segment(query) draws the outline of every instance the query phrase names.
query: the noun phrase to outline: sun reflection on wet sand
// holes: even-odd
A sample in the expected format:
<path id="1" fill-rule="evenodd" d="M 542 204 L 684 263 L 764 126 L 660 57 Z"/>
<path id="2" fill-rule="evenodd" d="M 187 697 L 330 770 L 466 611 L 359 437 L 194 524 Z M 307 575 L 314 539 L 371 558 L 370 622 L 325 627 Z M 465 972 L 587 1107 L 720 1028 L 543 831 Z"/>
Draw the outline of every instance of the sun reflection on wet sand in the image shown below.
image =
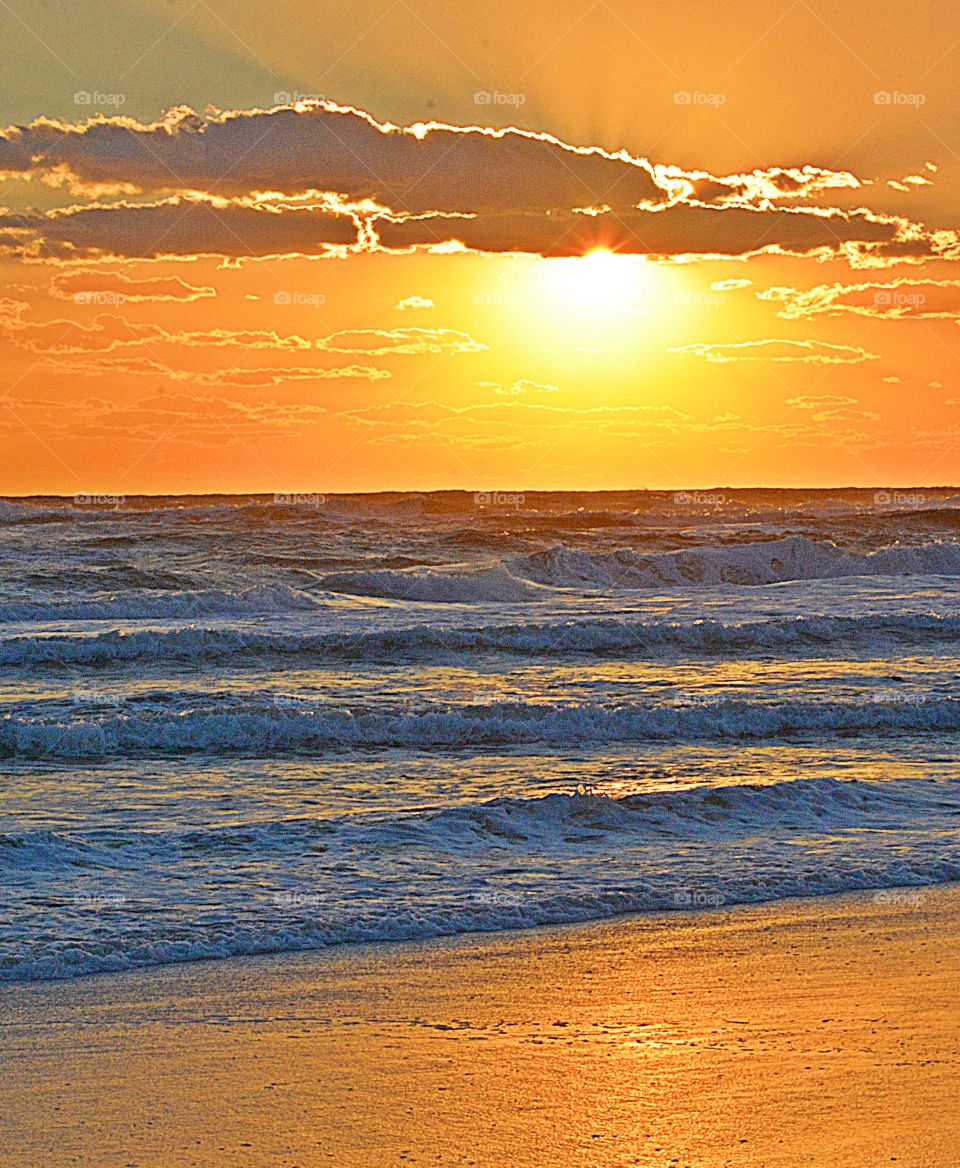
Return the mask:
<path id="1" fill-rule="evenodd" d="M 16 987 L 8 993 L 7 1022 L 22 1074 L 0 1080 L 0 1111 L 15 1118 L 0 1164 L 53 1163 L 55 1155 L 171 1165 L 235 1162 L 259 1166 L 333 1164 L 354 1168 L 400 1164 L 590 1166 L 824 1165 L 833 1168 L 893 1161 L 911 1166 L 947 1164 L 960 1115 L 949 1066 L 960 1028 L 954 992 L 960 968 L 956 886 L 777 904 L 755 909 L 630 920 L 555 931 L 174 968 L 66 983 L 57 1002 L 39 986 Z M 96 1053 L 72 1040 L 95 1018 L 99 1027 Z"/>

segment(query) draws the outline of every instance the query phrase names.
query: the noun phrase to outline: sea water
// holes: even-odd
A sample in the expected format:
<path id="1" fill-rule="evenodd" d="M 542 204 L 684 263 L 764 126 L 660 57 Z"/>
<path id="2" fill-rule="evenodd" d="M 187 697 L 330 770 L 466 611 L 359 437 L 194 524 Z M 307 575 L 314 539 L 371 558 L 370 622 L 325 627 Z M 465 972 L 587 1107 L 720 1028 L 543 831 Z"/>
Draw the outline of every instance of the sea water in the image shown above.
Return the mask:
<path id="1" fill-rule="evenodd" d="M 0 502 L 0 981 L 55 978 L 189 960 L 580 921 L 639 911 L 686 911 L 865 888 L 912 904 L 928 885 L 960 877 L 960 500 L 949 491 L 761 491 L 383 495 L 29 499 Z"/>

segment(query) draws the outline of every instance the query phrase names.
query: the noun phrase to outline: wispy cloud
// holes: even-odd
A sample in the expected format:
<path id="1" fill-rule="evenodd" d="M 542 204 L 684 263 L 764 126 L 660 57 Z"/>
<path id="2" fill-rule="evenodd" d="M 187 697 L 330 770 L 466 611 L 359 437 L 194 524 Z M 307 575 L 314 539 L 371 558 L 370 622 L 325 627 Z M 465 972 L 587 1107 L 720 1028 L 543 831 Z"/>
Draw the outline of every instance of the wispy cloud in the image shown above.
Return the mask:
<path id="1" fill-rule="evenodd" d="M 739 361 L 787 362 L 802 362 L 818 364 L 850 364 L 876 359 L 877 355 L 869 352 L 860 347 L 835 344 L 813 340 L 796 341 L 792 340 L 765 339 L 754 341 L 724 344 L 697 343 L 670 348 L 670 353 L 693 356 L 717 363 L 727 363 Z"/>
<path id="2" fill-rule="evenodd" d="M 400 300 L 395 306 L 396 311 L 402 311 L 425 310 L 435 307 L 433 300 L 419 295 L 411 295 Z"/>
<path id="3" fill-rule="evenodd" d="M 195 286 L 175 276 L 159 277 L 140 277 L 130 276 L 118 271 L 100 270 L 74 270 L 57 273 L 49 282 L 48 289 L 52 296 L 82 304 L 116 304 L 128 302 L 161 301 L 187 302 L 216 296 L 216 290 L 210 286 Z"/>
<path id="4" fill-rule="evenodd" d="M 823 285 L 804 291 L 786 287 L 772 287 L 757 294 L 760 299 L 782 305 L 777 315 L 790 320 L 822 315 L 831 316 L 846 314 L 891 319 L 960 319 L 960 279 L 930 280 L 903 278 L 895 281 Z"/>

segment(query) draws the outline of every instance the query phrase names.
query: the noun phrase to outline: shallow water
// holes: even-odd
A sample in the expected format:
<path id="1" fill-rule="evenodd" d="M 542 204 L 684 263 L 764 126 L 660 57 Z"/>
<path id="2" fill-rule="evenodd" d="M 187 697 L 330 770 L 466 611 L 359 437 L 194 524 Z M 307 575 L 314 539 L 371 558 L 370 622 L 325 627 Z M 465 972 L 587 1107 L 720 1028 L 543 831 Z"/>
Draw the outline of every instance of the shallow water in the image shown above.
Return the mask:
<path id="1" fill-rule="evenodd" d="M 960 878 L 960 551 L 957 498 L 949 493 L 765 492 L 527 496 L 508 505 L 467 495 L 126 500 L 118 506 L 45 499 L 0 502 L 0 980 L 58 977 L 169 961 L 595 918 L 625 911 L 708 906 L 864 888 L 910 886 Z"/>

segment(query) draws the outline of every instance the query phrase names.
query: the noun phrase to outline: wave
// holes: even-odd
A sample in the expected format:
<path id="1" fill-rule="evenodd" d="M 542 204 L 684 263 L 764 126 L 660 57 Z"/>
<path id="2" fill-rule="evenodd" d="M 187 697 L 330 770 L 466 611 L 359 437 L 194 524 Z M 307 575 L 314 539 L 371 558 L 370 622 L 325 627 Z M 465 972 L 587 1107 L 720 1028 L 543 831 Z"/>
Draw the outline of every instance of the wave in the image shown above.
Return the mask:
<path id="1" fill-rule="evenodd" d="M 330 751 L 403 747 L 426 750 L 487 746 L 601 744 L 641 741 L 760 740 L 790 736 L 870 733 L 887 730 L 907 733 L 960 731 L 960 698 L 926 698 L 920 693 L 838 701 L 799 701 L 762 703 L 726 698 L 656 706 L 501 702 L 485 704 L 432 704 L 419 707 L 362 711 L 312 705 L 292 698 L 247 703 L 225 695 L 210 699 L 208 707 L 174 708 L 168 713 L 125 711 L 94 704 L 89 716 L 64 719 L 7 715 L 0 719 L 0 757 L 89 759 L 191 754 L 259 757 Z"/>
<path id="2" fill-rule="evenodd" d="M 43 506 L 28 502 L 18 502 L 0 498 L 0 525 L 26 525 L 58 522 L 66 516 L 68 509 L 62 506 Z"/>
<path id="3" fill-rule="evenodd" d="M 700 656 L 841 649 L 848 650 L 859 645 L 880 649 L 894 644 L 927 645 L 960 641 L 960 616 L 914 613 L 856 615 L 788 617 L 733 623 L 701 618 L 687 623 L 600 617 L 449 629 L 423 624 L 394 629 L 345 633 L 282 633 L 190 626 L 171 629 L 113 630 L 97 633 L 19 635 L 0 638 L 0 664 L 9 666 L 102 665 L 157 661 L 245 661 L 256 667 L 266 659 L 295 657 L 300 662 L 348 661 L 390 663 L 435 659 L 467 653 L 499 653 L 546 657 L 582 654 L 605 657 L 675 653 Z"/>
<path id="4" fill-rule="evenodd" d="M 786 830 L 862 828 L 867 818 L 873 826 L 902 825 L 905 816 L 960 815 L 960 783 L 929 779 L 878 782 L 822 777 L 770 783 L 733 783 L 639 793 L 616 797 L 578 793 L 523 797 L 501 796 L 482 802 L 392 814 L 315 818 L 300 817 L 164 831 L 102 828 L 63 832 L 44 829 L 18 833 L 0 832 L 0 871 L 91 866 L 105 861 L 110 868 L 135 867 L 143 861 L 183 861 L 199 855 L 297 856 L 322 841 L 343 846 L 415 846 L 461 854 L 467 849 L 484 853 L 491 844 L 526 851 L 531 846 L 566 851 L 573 842 L 609 849 L 610 839 L 571 840 L 571 832 L 581 830 L 638 841 L 703 839 L 705 830 L 715 839 Z"/>
<path id="5" fill-rule="evenodd" d="M 423 569 L 387 569 L 332 573 L 321 578 L 321 586 L 329 591 L 394 600 L 446 603 L 512 602 L 534 600 L 542 597 L 545 590 L 532 581 L 521 579 L 505 566 L 497 564 Z"/>
<path id="6" fill-rule="evenodd" d="M 45 899 L 45 929 L 0 957 L 0 981 L 60 978 L 173 962 L 316 949 L 343 943 L 408 940 L 602 919 L 626 913 L 680 911 L 869 889 L 911 888 L 918 904 L 923 886 L 960 879 L 960 846 L 956 833 L 960 799 L 956 785 L 924 779 L 885 784 L 822 778 L 769 785 L 734 785 L 610 798 L 588 795 L 505 798 L 433 811 L 327 820 L 298 819 L 164 832 L 40 832 L 0 836 L 0 870 L 47 872 L 58 894 Z M 392 892 L 382 901 L 334 894 L 365 857 L 399 855 L 403 879 L 379 885 Z M 172 869 L 182 878 L 189 871 L 226 880 L 222 887 L 206 884 L 201 917 L 170 915 L 161 884 Z M 415 860 L 448 873 L 406 899 Z M 939 831 L 935 848 L 918 839 L 917 824 Z M 259 882 L 250 885 L 241 876 L 261 860 Z M 330 856 L 352 860 L 346 868 Z M 103 865 L 102 883 L 92 868 Z"/>
<path id="7" fill-rule="evenodd" d="M 332 591 L 390 599 L 453 603 L 531 600 L 541 597 L 544 589 L 587 589 L 606 592 L 627 589 L 651 590 L 672 587 L 731 585 L 746 586 L 858 576 L 960 575 L 960 544 L 939 541 L 917 545 L 896 544 L 864 553 L 844 549 L 830 541 L 796 535 L 744 543 L 725 543 L 657 553 L 641 553 L 628 549 L 597 553 L 574 550 L 560 545 L 491 565 L 461 565 L 438 569 L 412 569 L 334 573 L 322 578 L 322 586 Z"/>
<path id="8" fill-rule="evenodd" d="M 640 554 L 627 550 L 596 554 L 582 553 L 559 547 L 535 553 L 519 564 L 526 576 L 542 584 L 560 587 L 582 584 L 603 588 L 654 588 L 666 585 L 731 585 L 753 586 L 801 580 L 815 580 L 857 576 L 960 575 L 960 544 L 936 542 L 913 546 L 896 544 L 864 553 L 843 549 L 832 542 L 797 535 L 745 543 L 713 545 L 653 554 Z"/>
<path id="9" fill-rule="evenodd" d="M 222 589 L 114 594 L 86 599 L 80 597 L 41 601 L 0 601 L 0 623 L 12 624 L 75 621 L 189 620 L 204 616 L 246 616 L 267 615 L 278 612 L 300 612 L 314 610 L 323 605 L 325 599 L 280 583 L 233 592 Z"/>
<path id="10" fill-rule="evenodd" d="M 240 616 L 309 611 L 329 603 L 332 595 L 351 595 L 404 603 L 467 604 L 521 603 L 552 600 L 565 593 L 615 594 L 624 590 L 657 591 L 717 586 L 756 586 L 807 580 L 826 580 L 847 577 L 960 576 L 960 543 L 936 542 L 914 545 L 895 544 L 868 552 L 848 551 L 829 541 L 794 535 L 746 542 L 726 542 L 662 552 L 642 552 L 631 549 L 602 552 L 582 551 L 559 545 L 494 561 L 435 566 L 407 566 L 410 556 L 392 555 L 383 567 L 319 573 L 305 571 L 313 563 L 329 563 L 329 559 L 289 554 L 281 564 L 309 577 L 310 591 L 279 581 L 235 591 L 223 588 L 182 589 L 183 579 L 171 573 L 124 564 L 87 572 L 91 583 L 100 584 L 112 573 L 123 589 L 0 602 L 0 623 L 105 620 L 185 620 L 205 616 Z M 62 589 L 69 570 L 61 565 L 56 584 Z"/>

